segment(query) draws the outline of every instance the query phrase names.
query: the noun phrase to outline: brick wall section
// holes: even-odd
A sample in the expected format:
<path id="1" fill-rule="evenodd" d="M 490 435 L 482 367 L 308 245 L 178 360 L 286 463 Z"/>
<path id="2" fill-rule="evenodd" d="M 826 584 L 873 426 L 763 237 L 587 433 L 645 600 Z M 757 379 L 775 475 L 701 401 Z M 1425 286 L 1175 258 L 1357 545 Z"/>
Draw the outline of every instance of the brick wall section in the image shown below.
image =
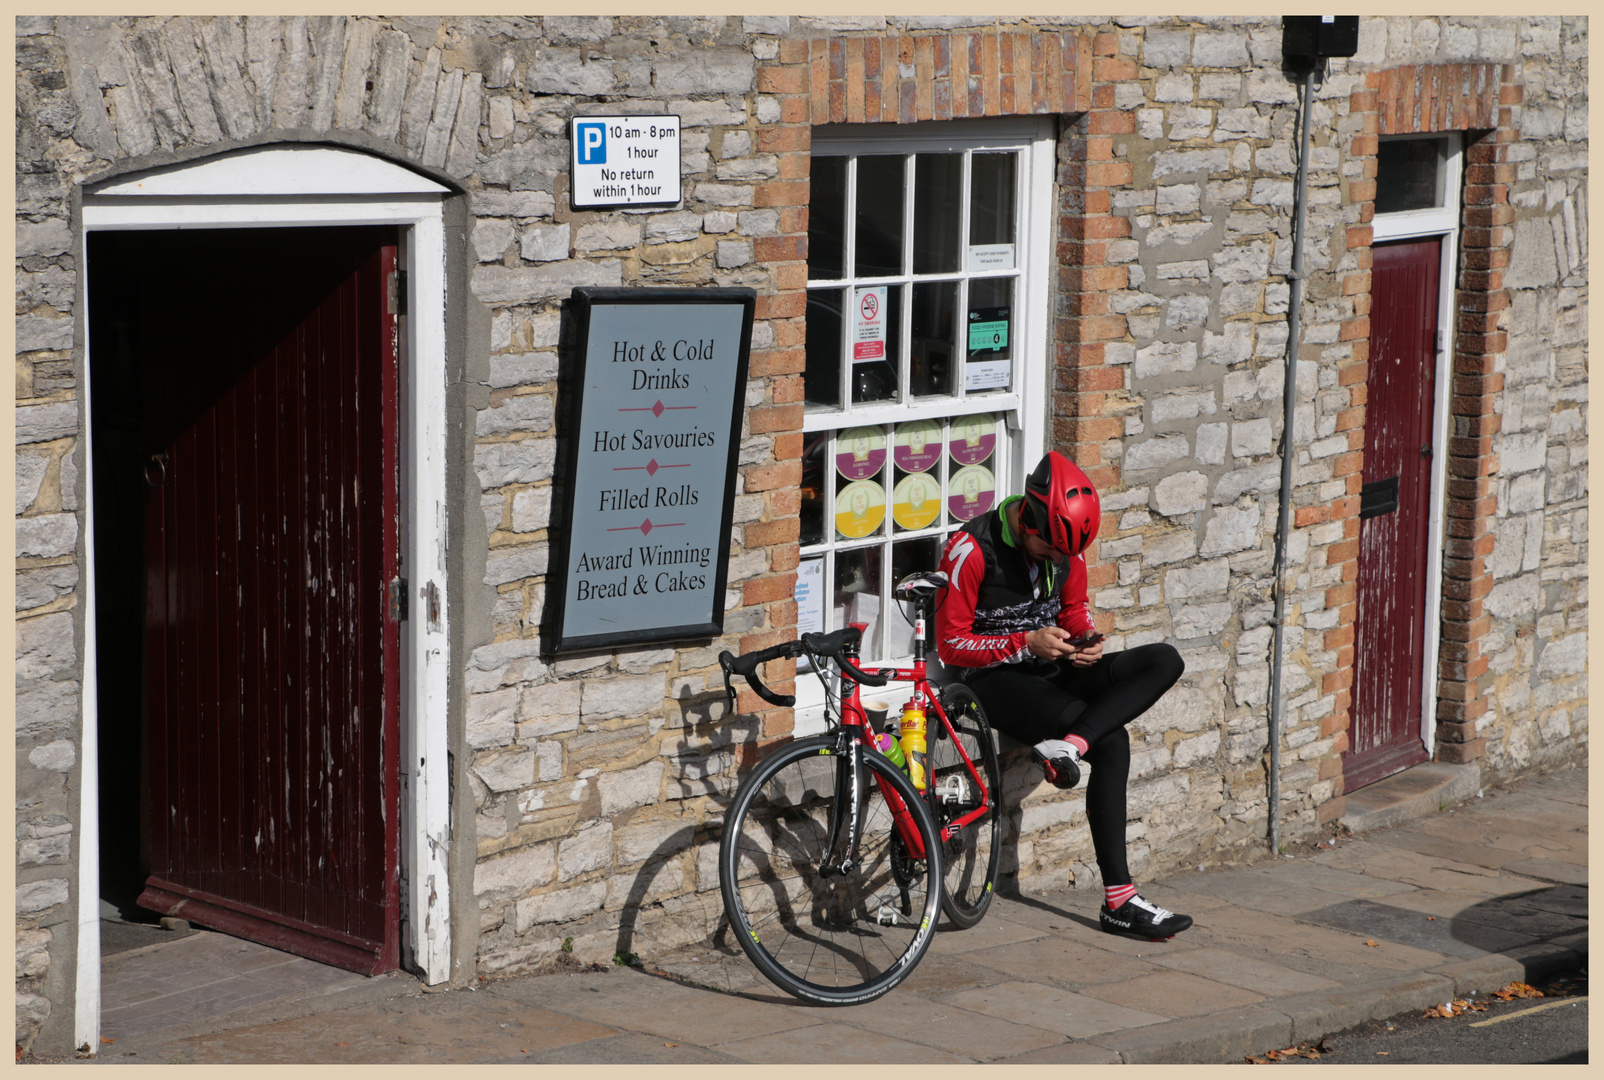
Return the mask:
<path id="1" fill-rule="evenodd" d="M 1500 425 L 1496 407 L 1503 387 L 1502 356 L 1507 346 L 1506 317 L 1510 297 L 1501 287 L 1503 267 L 1508 266 L 1510 235 L 1508 146 L 1519 140 L 1510 109 L 1522 99 L 1513 64 L 1406 65 L 1367 73 L 1364 88 L 1350 95 L 1350 110 L 1363 124 L 1348 146 L 1351 159 L 1363 163 L 1363 179 L 1349 184 L 1349 201 L 1361 206 L 1360 225 L 1350 230 L 1348 242 L 1367 272 L 1374 196 L 1377 136 L 1449 130 L 1477 132 L 1466 139 L 1459 280 L 1454 307 L 1452 384 L 1450 400 L 1441 649 L 1438 668 L 1435 755 L 1438 761 L 1463 763 L 1483 756 L 1486 742 L 1477 735 L 1477 720 L 1488 711 L 1485 695 L 1491 681 L 1481 643 L 1490 625 L 1482 600 L 1493 586 L 1489 562 L 1495 543 L 1493 481 L 1498 464 L 1491 445 Z M 1342 728 L 1351 702 L 1351 639 L 1343 669 L 1326 677 L 1338 694 Z M 1343 377 L 1353 383 L 1362 450 L 1365 365 L 1357 354 Z M 1360 271 L 1344 278 L 1344 294 L 1354 296 L 1357 312 L 1369 310 L 1369 273 Z M 1357 317 L 1348 325 L 1359 349 L 1368 357 L 1368 320 Z M 1357 575 L 1356 545 L 1344 577 L 1350 581 Z M 1355 605 L 1348 604 L 1343 619 L 1350 638 Z M 1358 494 L 1359 470 L 1350 477 L 1350 496 Z"/>

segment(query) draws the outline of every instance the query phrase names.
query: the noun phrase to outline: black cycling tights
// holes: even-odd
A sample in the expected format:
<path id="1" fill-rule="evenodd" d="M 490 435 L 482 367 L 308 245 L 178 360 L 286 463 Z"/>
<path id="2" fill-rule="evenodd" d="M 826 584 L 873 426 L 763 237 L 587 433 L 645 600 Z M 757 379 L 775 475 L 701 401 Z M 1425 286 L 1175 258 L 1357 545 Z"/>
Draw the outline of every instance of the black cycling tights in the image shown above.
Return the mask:
<path id="1" fill-rule="evenodd" d="M 1106 655 L 1093 665 L 1078 668 L 1067 662 L 1000 665 L 971 674 L 968 681 L 996 729 L 1027 745 L 1072 734 L 1085 739 L 1089 747 L 1084 757 L 1091 768 L 1085 796 L 1087 818 L 1099 867 L 1105 886 L 1130 883 L 1125 842 L 1130 745 L 1125 726 L 1152 706 L 1180 678 L 1185 665 L 1175 647 L 1163 642 Z"/>

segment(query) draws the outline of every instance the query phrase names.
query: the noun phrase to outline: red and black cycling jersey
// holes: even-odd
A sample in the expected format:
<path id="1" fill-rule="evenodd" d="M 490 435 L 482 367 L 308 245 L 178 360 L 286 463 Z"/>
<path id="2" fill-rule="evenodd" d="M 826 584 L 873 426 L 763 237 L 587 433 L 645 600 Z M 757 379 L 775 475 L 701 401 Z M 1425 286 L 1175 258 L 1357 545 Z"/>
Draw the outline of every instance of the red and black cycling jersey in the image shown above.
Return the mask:
<path id="1" fill-rule="evenodd" d="M 939 568 L 948 575 L 950 586 L 936 616 L 937 653 L 944 664 L 961 669 L 979 669 L 1007 663 L 1017 663 L 1032 657 L 1025 644 L 1028 632 L 1054 623 L 1078 638 L 1096 632 L 1087 607 L 1087 572 L 1083 555 L 1036 565 L 1033 578 L 1031 560 L 1015 543 L 1004 516 L 1015 497 L 1004 501 L 995 511 L 972 520 L 948 540 Z"/>

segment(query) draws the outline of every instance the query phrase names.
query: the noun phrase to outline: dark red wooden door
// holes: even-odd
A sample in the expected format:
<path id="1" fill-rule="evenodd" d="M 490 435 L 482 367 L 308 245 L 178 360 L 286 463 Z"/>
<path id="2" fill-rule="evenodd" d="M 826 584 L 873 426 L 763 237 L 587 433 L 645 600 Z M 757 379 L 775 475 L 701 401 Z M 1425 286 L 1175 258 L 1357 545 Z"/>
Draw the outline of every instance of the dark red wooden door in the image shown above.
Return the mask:
<path id="1" fill-rule="evenodd" d="M 1346 789 L 1353 790 L 1424 760 L 1427 755 L 1421 735 L 1433 403 L 1440 272 L 1440 239 L 1379 244 L 1373 248 L 1371 332 L 1358 566 L 1353 723 L 1344 768 Z"/>
<path id="2" fill-rule="evenodd" d="M 394 229 L 340 228 L 169 234 L 149 240 L 146 266 L 170 268 L 145 288 L 144 337 L 164 335 L 166 352 L 145 359 L 149 498 L 146 515 L 146 693 L 151 872 L 139 904 L 343 967 L 370 973 L 397 967 L 399 939 L 399 642 L 387 590 L 398 569 L 398 343 L 388 292 L 396 255 Z"/>

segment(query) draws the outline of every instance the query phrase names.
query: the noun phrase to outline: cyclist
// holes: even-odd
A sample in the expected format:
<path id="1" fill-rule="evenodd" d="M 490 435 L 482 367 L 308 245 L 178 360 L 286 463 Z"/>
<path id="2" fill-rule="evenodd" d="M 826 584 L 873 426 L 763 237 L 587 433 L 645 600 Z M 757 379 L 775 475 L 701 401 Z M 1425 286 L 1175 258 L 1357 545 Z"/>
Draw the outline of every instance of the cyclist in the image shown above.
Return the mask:
<path id="1" fill-rule="evenodd" d="M 995 511 L 973 519 L 948 540 L 940 565 L 952 583 L 937 613 L 938 655 L 975 693 L 995 727 L 1034 749 L 1031 754 L 1054 785 L 1067 790 L 1079 784 L 1082 761 L 1091 766 L 1085 801 L 1092 841 L 1106 893 L 1099 920 L 1103 930 L 1159 940 L 1189 928 L 1194 920 L 1156 906 L 1138 894 L 1127 867 L 1125 834 L 1130 745 L 1125 726 L 1152 706 L 1178 680 L 1185 666 L 1176 648 L 1164 642 L 1106 654 L 1087 607 L 1087 571 L 1083 552 L 1098 533 L 1101 510 L 1097 491 L 1081 469 L 1061 453 L 1049 451 L 1030 474 L 1024 495 L 1006 498 Z"/>

